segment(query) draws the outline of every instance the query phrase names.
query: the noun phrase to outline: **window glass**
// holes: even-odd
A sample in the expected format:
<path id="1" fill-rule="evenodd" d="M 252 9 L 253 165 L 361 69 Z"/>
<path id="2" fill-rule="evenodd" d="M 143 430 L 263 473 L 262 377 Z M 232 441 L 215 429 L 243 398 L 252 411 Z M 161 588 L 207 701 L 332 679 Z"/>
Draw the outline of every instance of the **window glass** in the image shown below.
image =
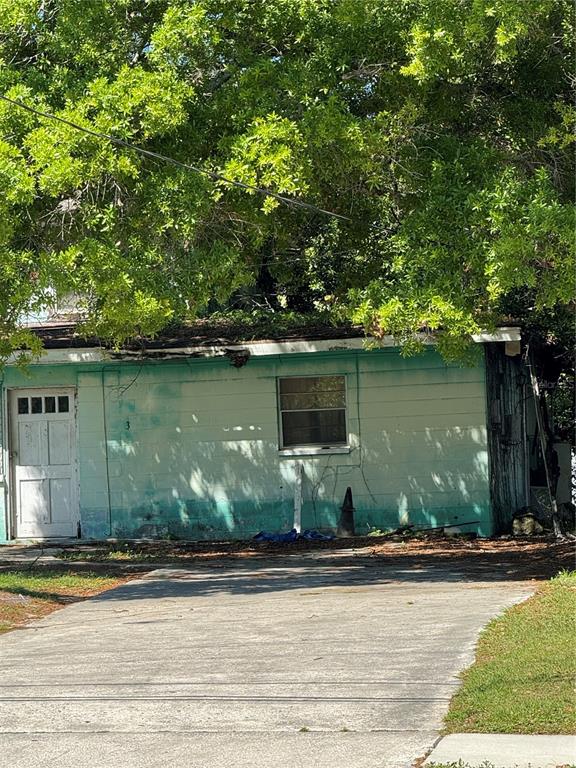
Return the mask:
<path id="1" fill-rule="evenodd" d="M 18 414 L 29 414 L 29 402 L 27 397 L 19 397 L 17 402 L 18 404 Z"/>
<path id="2" fill-rule="evenodd" d="M 279 379 L 279 402 L 281 414 L 282 447 L 303 446 L 314 445 L 324 447 L 347 444 L 345 376 L 322 376 L 320 377 L 293 377 Z"/>
<path id="3" fill-rule="evenodd" d="M 42 406 L 42 397 L 31 397 L 31 414 L 41 414 L 43 409 Z"/>
<path id="4" fill-rule="evenodd" d="M 60 413 L 69 411 L 69 397 L 67 396 L 58 396 L 58 410 Z"/>
<path id="5" fill-rule="evenodd" d="M 306 410 L 328 408 L 345 408 L 345 395 L 344 391 L 328 391 L 321 393 L 316 392 L 287 394 L 281 396 L 282 410 Z"/>
<path id="6" fill-rule="evenodd" d="M 285 446 L 306 445 L 330 445 L 346 443 L 346 426 L 344 410 L 324 410 L 320 411 L 296 411 L 283 413 L 283 434 Z"/>
<path id="7" fill-rule="evenodd" d="M 56 413 L 56 401 L 54 396 L 48 396 L 44 398 L 44 407 L 45 413 Z"/>

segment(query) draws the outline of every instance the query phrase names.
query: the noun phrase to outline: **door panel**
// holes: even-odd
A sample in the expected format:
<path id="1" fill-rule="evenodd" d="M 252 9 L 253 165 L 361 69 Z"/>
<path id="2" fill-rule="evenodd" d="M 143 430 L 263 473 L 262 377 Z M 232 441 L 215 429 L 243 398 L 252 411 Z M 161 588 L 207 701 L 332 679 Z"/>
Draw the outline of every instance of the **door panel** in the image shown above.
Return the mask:
<path id="1" fill-rule="evenodd" d="M 40 465 L 42 461 L 40 454 L 42 440 L 41 437 L 41 430 L 43 426 L 41 423 L 29 423 L 21 421 L 18 425 L 18 446 L 15 452 L 18 458 L 18 462 L 24 465 Z"/>
<path id="2" fill-rule="evenodd" d="M 21 538 L 32 537 L 56 537 L 74 536 L 77 530 L 78 514 L 78 497 L 76 475 L 76 463 L 74 391 L 69 389 L 31 389 L 13 391 L 10 396 L 11 471 L 15 509 L 16 535 Z"/>
<path id="3" fill-rule="evenodd" d="M 70 450 L 71 446 L 70 423 L 65 421 L 52 421 L 48 423 L 48 461 L 50 465 L 69 465 L 71 461 Z"/>
<path id="4" fill-rule="evenodd" d="M 52 523 L 65 523 L 72 518 L 71 489 L 71 479 L 63 478 L 49 480 L 50 488 L 50 502 L 52 514 L 51 519 Z"/>
<path id="5" fill-rule="evenodd" d="M 48 522 L 49 497 L 49 487 L 47 479 L 22 479 L 19 484 L 18 492 L 19 502 L 19 513 L 18 518 L 20 524 L 28 524 L 38 526 Z"/>

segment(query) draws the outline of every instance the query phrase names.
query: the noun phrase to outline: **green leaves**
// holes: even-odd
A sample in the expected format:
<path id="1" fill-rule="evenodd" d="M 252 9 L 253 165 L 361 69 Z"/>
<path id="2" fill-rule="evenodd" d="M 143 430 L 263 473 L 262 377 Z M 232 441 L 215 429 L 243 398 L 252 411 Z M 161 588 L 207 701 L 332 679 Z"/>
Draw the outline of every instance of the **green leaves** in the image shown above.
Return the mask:
<path id="1" fill-rule="evenodd" d="M 510 171 L 504 173 L 484 199 L 486 207 L 486 223 L 492 235 L 493 243 L 488 255 L 486 270 L 489 279 L 487 290 L 492 299 L 496 300 L 516 289 L 527 287 L 532 289 L 536 309 L 542 309 L 569 302 L 574 298 L 574 288 L 569 279 L 557 279 L 562 275 L 568 276 L 576 274 L 576 256 L 574 251 L 575 211 L 570 206 L 561 204 L 554 194 L 553 188 L 547 172 L 541 167 L 528 182 L 516 176 Z"/>
<path id="2" fill-rule="evenodd" d="M 0 199 L 9 206 L 20 204 L 26 204 L 32 202 L 34 195 L 34 178 L 28 168 L 21 152 L 6 141 L 0 140 Z"/>
<path id="3" fill-rule="evenodd" d="M 304 140 L 295 123 L 272 113 L 263 118 L 256 119 L 245 134 L 240 137 L 231 147 L 231 158 L 223 168 L 223 174 L 226 178 L 267 189 L 277 193 L 299 196 L 307 191 L 307 161 Z M 279 205 L 279 201 L 271 197 L 265 197 L 262 206 L 264 212 L 269 213 Z M 227 185 L 223 181 L 220 186 Z"/>
<path id="4" fill-rule="evenodd" d="M 86 98 L 82 101 L 84 109 L 89 112 L 98 111 L 94 124 L 95 130 L 128 140 L 142 141 L 157 135 L 167 135 L 185 123 L 187 119 L 186 102 L 193 97 L 194 90 L 191 86 L 181 82 L 170 72 L 151 72 L 141 68 L 129 67 L 124 65 L 112 81 L 104 78 L 97 78 L 88 85 Z"/>
<path id="5" fill-rule="evenodd" d="M 135 152 L 0 102 L 0 245 L 5 280 L 0 286 L 0 354 L 23 343 L 19 317 L 51 307 L 70 292 L 81 297 L 87 328 L 116 344 L 135 334 L 156 333 L 167 321 L 190 318 L 231 305 L 248 310 L 324 311 L 363 322 L 373 334 L 394 333 L 409 354 L 418 348 L 417 331 L 440 333 L 445 355 L 464 357 L 470 333 L 499 322 L 513 305 L 551 312 L 573 300 L 573 106 L 571 100 L 573 17 L 569 0 L 213 0 L 141 0 L 57 1 L 0 0 L 0 92 L 97 132 L 108 133 L 205 170 L 203 176 L 145 158 Z M 270 197 L 209 178 L 212 172 L 348 216 L 348 222 L 285 206 Z"/>
<path id="6" fill-rule="evenodd" d="M 410 61 L 403 69 L 404 73 L 421 81 L 428 81 L 440 78 L 458 82 L 484 74 L 490 69 L 495 73 L 501 65 L 511 62 L 548 27 L 551 18 L 562 4 L 556 0 L 472 0 L 463 3 L 456 0 L 440 3 L 429 0 L 420 3 L 421 9 L 417 20 L 410 29 L 408 49 Z M 511 71 L 503 69 L 509 75 Z"/>

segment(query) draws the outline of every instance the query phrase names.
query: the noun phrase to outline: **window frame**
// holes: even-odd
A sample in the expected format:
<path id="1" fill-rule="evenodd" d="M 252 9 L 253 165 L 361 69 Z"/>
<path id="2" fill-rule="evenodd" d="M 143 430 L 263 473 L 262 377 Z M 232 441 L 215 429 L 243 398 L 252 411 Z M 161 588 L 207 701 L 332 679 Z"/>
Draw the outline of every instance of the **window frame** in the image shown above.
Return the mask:
<path id="1" fill-rule="evenodd" d="M 278 451 L 281 456 L 340 454 L 349 453 L 350 451 L 348 386 L 348 378 L 346 374 L 340 373 L 320 373 L 300 375 L 296 374 L 276 376 L 276 383 L 279 444 Z M 339 410 L 344 410 L 345 442 L 341 443 L 331 443 L 327 444 L 317 443 L 285 446 L 284 441 L 284 435 L 282 414 L 286 412 L 319 411 L 324 410 L 328 411 Z M 287 379 L 315 379 L 339 377 L 343 379 L 344 385 L 344 408 L 319 408 L 299 409 L 291 411 L 282 408 L 281 400 L 280 381 Z"/>

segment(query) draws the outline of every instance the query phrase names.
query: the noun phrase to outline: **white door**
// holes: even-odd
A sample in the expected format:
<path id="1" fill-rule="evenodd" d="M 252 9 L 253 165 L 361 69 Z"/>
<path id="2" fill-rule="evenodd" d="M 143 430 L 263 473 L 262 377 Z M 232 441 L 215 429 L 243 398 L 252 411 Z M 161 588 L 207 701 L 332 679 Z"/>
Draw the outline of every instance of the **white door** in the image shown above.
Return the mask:
<path id="1" fill-rule="evenodd" d="M 24 389 L 12 390 L 10 394 L 10 418 L 11 434 L 10 453 L 16 526 L 16 537 L 21 538 L 69 537 L 77 535 L 78 513 L 78 497 L 76 480 L 75 405 L 73 389 L 51 389 L 42 390 L 36 389 Z"/>

